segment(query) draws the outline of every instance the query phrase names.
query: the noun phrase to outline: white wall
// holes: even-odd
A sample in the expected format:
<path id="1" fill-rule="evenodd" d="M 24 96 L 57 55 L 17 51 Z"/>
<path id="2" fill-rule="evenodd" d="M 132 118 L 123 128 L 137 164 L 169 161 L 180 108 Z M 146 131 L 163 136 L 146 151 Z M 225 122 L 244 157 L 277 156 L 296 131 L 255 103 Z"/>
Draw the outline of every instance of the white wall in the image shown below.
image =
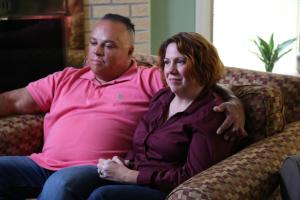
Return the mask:
<path id="1" fill-rule="evenodd" d="M 196 5 L 195 8 L 195 21 L 196 23 L 195 28 L 196 32 L 200 33 L 202 35 L 207 39 L 210 41 L 212 41 L 213 31 L 212 33 L 213 23 L 212 13 L 213 9 L 213 0 L 195 0 Z"/>

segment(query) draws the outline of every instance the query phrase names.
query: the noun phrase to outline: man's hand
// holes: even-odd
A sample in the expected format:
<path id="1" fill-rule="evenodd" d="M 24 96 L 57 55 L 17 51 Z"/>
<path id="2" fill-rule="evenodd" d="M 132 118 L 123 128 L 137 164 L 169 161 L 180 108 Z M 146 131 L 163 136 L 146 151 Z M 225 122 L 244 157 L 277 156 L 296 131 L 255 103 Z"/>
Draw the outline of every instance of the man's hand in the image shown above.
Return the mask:
<path id="1" fill-rule="evenodd" d="M 97 165 L 98 171 L 100 178 L 118 182 L 135 183 L 136 183 L 138 174 L 138 171 L 132 170 L 126 167 L 126 161 L 121 159 L 118 157 L 113 157 L 113 159 L 99 159 L 99 161 Z"/>
<path id="2" fill-rule="evenodd" d="M 232 98 L 229 102 L 225 102 L 219 105 L 214 107 L 213 110 L 217 112 L 225 112 L 226 116 L 226 118 L 221 126 L 217 129 L 217 134 L 223 134 L 224 132 L 224 139 L 228 141 L 235 141 L 236 139 L 240 139 L 245 137 L 248 135 L 244 128 L 245 122 L 245 115 L 243 106 L 241 102 L 236 98 Z"/>

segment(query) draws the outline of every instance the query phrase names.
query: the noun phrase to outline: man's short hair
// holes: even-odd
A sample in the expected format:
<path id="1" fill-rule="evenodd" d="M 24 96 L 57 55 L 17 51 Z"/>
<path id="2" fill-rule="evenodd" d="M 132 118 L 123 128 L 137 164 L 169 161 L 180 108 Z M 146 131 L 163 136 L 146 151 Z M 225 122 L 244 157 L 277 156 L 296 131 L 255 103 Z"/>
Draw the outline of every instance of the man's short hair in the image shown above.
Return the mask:
<path id="1" fill-rule="evenodd" d="M 129 18 L 121 15 L 109 13 L 107 14 L 106 14 L 100 19 L 105 20 L 110 20 L 115 22 L 119 22 L 125 25 L 128 31 L 128 32 L 134 36 L 135 32 L 134 24 L 133 24 Z"/>

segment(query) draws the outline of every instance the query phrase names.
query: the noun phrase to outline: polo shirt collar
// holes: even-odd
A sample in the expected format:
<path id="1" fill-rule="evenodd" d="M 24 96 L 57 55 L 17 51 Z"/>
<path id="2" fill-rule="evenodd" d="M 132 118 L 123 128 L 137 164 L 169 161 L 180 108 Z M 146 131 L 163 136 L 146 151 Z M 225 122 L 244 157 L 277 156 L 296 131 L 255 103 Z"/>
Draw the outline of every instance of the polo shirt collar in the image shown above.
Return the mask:
<path id="1" fill-rule="evenodd" d="M 119 83 L 119 82 L 128 81 L 135 77 L 138 66 L 136 61 L 132 59 L 132 64 L 127 71 L 122 74 L 122 75 L 115 79 L 111 81 L 106 82 L 100 85 L 112 84 Z M 94 81 L 96 80 L 95 75 L 92 70 L 91 70 L 89 66 L 84 67 L 90 69 L 85 73 L 80 76 L 80 78 L 85 79 L 92 81 Z"/>

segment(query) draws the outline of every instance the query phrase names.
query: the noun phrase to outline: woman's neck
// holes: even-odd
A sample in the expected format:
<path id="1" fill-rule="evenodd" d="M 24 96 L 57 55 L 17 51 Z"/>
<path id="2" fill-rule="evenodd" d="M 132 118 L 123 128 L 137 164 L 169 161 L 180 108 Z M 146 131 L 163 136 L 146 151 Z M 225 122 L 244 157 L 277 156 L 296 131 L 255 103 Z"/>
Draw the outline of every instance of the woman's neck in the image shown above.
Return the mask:
<path id="1" fill-rule="evenodd" d="M 199 95 L 204 88 L 204 86 L 199 86 L 199 87 L 188 89 L 190 90 L 183 92 L 185 93 L 175 93 L 175 97 L 174 97 L 173 101 L 175 101 L 179 104 L 190 104 L 190 102 L 193 102 L 195 98 Z"/>
<path id="2" fill-rule="evenodd" d="M 184 95 L 181 95 L 175 94 L 175 96 L 171 102 L 169 106 L 168 115 L 167 113 L 166 120 L 167 120 L 177 113 L 185 111 L 193 102 L 201 92 L 202 91 L 204 87 L 202 86 L 200 87 L 196 89 L 196 88 L 191 92 Z"/>

